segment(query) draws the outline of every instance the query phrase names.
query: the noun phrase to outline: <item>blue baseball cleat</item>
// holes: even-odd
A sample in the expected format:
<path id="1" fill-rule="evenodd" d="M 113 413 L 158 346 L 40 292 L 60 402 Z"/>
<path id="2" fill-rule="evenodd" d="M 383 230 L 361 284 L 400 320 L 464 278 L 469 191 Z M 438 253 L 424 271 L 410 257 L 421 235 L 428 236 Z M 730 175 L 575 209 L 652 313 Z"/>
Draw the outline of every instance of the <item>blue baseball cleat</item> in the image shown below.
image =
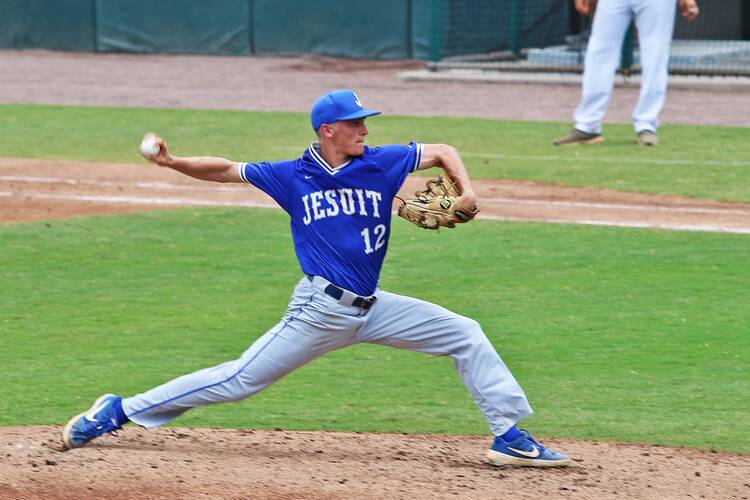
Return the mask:
<path id="1" fill-rule="evenodd" d="M 508 442 L 504 441 L 501 437 L 497 436 L 486 456 L 493 465 L 508 465 L 542 467 L 551 467 L 566 466 L 571 463 L 571 459 L 567 456 L 552 450 L 546 448 L 539 443 L 526 431 L 521 431 L 523 435 L 512 441 Z"/>
<path id="2" fill-rule="evenodd" d="M 65 448 L 69 449 L 76 448 L 83 446 L 93 439 L 121 428 L 114 409 L 113 403 L 121 399 L 120 397 L 112 394 L 104 394 L 96 400 L 89 410 L 70 419 L 63 430 L 62 437 Z"/>

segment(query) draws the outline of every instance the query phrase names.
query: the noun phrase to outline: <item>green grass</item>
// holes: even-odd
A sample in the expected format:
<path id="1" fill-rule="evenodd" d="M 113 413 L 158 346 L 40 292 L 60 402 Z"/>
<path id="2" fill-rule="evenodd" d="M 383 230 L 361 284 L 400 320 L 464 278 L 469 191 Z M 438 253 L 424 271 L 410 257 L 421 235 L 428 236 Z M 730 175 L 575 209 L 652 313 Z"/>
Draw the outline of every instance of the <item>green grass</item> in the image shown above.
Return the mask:
<path id="1" fill-rule="evenodd" d="M 394 224 L 394 234 L 381 283 L 384 289 L 432 300 L 479 321 L 525 390 L 537 413 L 523 423 L 538 434 L 665 444 L 750 452 L 745 420 L 750 410 L 750 386 L 747 375 L 750 334 L 746 313 L 750 297 L 750 247 L 746 236 L 734 235 L 482 221 L 441 233 L 423 232 L 399 219 Z M 184 373 L 237 357 L 249 344 L 280 318 L 299 272 L 291 247 L 286 215 L 272 210 L 189 209 L 113 217 L 97 217 L 0 226 L 0 291 L 0 425 L 62 423 L 105 390 L 131 395 Z M 457 377 L 449 360 L 375 346 L 357 346 L 319 358 L 248 401 L 193 410 L 173 423 L 182 426 L 200 426 L 459 433 L 487 433 L 486 424 Z"/>
<path id="2" fill-rule="evenodd" d="M 552 146 L 551 141 L 568 130 L 570 124 L 435 117 L 381 116 L 369 119 L 371 145 L 414 140 L 427 143 L 446 142 L 458 147 L 473 177 L 527 180 L 582 186 L 595 186 L 621 190 L 750 202 L 750 145 L 747 128 L 704 126 L 663 126 L 660 131 L 662 143 L 657 149 L 636 146 L 631 125 L 606 125 L 607 142 L 600 146 L 561 148 Z M 164 136 L 176 155 L 216 155 L 244 161 L 278 160 L 298 156 L 314 137 L 305 113 L 265 113 L 257 112 L 9 105 L 0 105 L 0 156 L 145 163 L 136 151 L 143 132 L 153 130 Z"/>
<path id="3" fill-rule="evenodd" d="M 747 374 L 750 332 L 746 317 L 750 294 L 749 248 L 746 236 L 480 221 L 453 231 L 421 232 L 398 219 L 381 282 L 385 289 L 434 301 L 479 320 L 527 393 L 537 413 L 524 422 L 537 434 L 691 446 L 750 453 L 744 421 L 750 409 L 750 386 Z M 88 218 L 0 226 L 0 425 L 62 423 L 106 389 L 130 395 L 187 372 L 234 358 L 281 317 L 299 272 L 291 247 L 287 219 L 281 212 L 252 210 L 182 210 L 113 217 Z M 636 147 L 630 125 L 607 125 L 605 145 L 567 149 L 551 147 L 551 140 L 567 131 L 569 124 L 388 116 L 369 119 L 371 144 L 409 141 L 448 142 L 459 148 L 473 177 L 518 179 L 750 202 L 750 150 L 743 127 L 663 126 L 661 146 L 651 149 Z M 373 346 L 357 346 L 322 357 L 246 402 L 197 409 L 175 421 L 175 425 L 417 432 L 486 433 L 486 424 L 452 369 L 450 360 Z M 157 131 L 179 155 L 217 155 L 247 161 L 296 157 L 312 139 L 305 113 L 281 113 L 0 105 L 0 156 L 142 163 L 136 148 L 144 131 Z"/>

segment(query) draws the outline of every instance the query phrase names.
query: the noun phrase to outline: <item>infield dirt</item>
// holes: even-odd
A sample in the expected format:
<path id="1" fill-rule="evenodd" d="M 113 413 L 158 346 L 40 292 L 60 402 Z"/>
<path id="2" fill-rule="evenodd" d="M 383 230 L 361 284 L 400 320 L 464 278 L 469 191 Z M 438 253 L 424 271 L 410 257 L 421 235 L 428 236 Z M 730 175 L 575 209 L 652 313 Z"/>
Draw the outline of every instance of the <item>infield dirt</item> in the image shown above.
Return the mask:
<path id="1" fill-rule="evenodd" d="M 83 448 L 62 452 L 58 426 L 0 428 L 0 498 L 114 498 L 133 499 L 156 498 L 283 498 L 342 499 L 353 498 L 504 498 L 537 499 L 541 498 L 646 499 L 706 498 L 713 499 L 748 498 L 750 457 L 725 453 L 605 442 L 544 439 L 546 443 L 575 457 L 574 465 L 563 469 L 501 469 L 482 462 L 489 440 L 486 436 L 447 436 L 400 434 L 309 432 L 174 428 L 146 431 L 128 427 L 116 437 L 106 437 Z"/>
<path id="2" fill-rule="evenodd" d="M 107 437 L 79 450 L 61 452 L 60 426 L 0 427 L 0 498 L 593 498 L 708 498 L 750 498 L 750 456 L 680 448 L 544 438 L 543 443 L 574 456 L 574 466 L 558 470 L 499 469 L 482 462 L 489 437 L 172 428 L 147 431 L 128 427 L 116 437 Z M 318 59 L 140 56 L 1 51 L 0 102 L 304 111 L 317 96 L 331 88 L 346 86 L 362 90 L 374 107 L 399 114 L 480 116 L 489 118 L 567 120 L 579 94 L 578 87 L 516 84 L 406 83 L 396 79 L 399 70 L 420 65 Z M 272 205 L 269 199 L 253 189 L 233 190 L 207 186 L 160 169 L 96 163 L 1 158 L 0 162 L 0 222 L 13 222 L 204 204 L 250 206 Z M 497 218 L 665 227 L 686 225 L 700 230 L 750 230 L 750 205 L 523 183 L 483 182 L 477 184 L 481 198 L 488 200 L 481 215 Z M 750 126 L 747 91 L 672 90 L 662 117 L 666 122 Z M 614 121 L 628 122 L 638 89 L 628 88 L 616 91 L 609 117 Z"/>

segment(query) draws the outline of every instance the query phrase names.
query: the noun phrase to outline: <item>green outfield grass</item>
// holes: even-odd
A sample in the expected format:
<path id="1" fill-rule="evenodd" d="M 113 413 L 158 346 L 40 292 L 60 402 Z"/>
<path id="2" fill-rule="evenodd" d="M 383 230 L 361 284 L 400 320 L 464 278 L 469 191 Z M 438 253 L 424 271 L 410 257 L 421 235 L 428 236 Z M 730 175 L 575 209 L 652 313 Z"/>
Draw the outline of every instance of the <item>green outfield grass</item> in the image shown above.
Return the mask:
<path id="1" fill-rule="evenodd" d="M 750 202 L 750 144 L 747 128 L 667 125 L 660 129 L 662 144 L 655 149 L 636 146 L 631 125 L 606 125 L 606 144 L 598 146 L 562 148 L 552 146 L 553 139 L 567 132 L 570 124 L 488 120 L 467 118 L 378 116 L 367 121 L 371 131 L 370 144 L 401 143 L 410 141 L 451 143 L 461 151 L 472 175 L 476 177 L 527 180 L 582 186 L 596 186 L 628 191 L 677 195 Z M 14 105 L 0 105 L 0 156 L 55 158 L 124 162 L 143 162 L 136 150 L 144 131 L 152 130 L 164 136 L 176 155 L 217 155 L 243 161 L 279 160 L 298 156 L 314 137 L 306 113 L 272 113 L 224 111 L 139 109 Z"/>
<path id="2" fill-rule="evenodd" d="M 747 315 L 750 292 L 750 247 L 747 236 L 735 235 L 484 221 L 437 233 L 421 231 L 398 218 L 382 279 L 384 289 L 422 297 L 479 320 L 538 411 L 523 423 L 537 434 L 677 445 L 750 452 L 745 419 L 750 411 L 750 386 L 747 373 L 750 333 Z M 0 425 L 62 423 L 106 390 L 130 395 L 184 373 L 237 357 L 250 343 L 279 319 L 300 272 L 292 252 L 287 216 L 276 210 L 185 209 L 110 217 L 96 217 L 0 226 L 0 291 Z M 458 433 L 487 433 L 486 424 L 457 377 L 449 360 L 376 346 L 358 346 L 330 354 L 297 371 L 259 395 L 244 402 L 198 409 L 173 422 L 179 426 L 199 426 Z M 107 159 L 126 159 L 125 142 L 109 151 Z M 91 159 L 106 151 L 101 138 L 94 143 Z M 123 123 L 133 116 L 146 111 L 120 111 Z M 173 112 L 153 116 L 163 120 Z"/>

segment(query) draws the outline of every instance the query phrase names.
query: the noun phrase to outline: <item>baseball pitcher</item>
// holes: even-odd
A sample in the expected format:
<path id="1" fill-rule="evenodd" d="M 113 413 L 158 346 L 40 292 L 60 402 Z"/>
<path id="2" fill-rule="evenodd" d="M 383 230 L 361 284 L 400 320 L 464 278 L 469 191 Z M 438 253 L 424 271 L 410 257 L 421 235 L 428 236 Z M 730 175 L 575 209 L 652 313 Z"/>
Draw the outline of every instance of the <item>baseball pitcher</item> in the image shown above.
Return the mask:
<path id="1" fill-rule="evenodd" d="M 379 289 L 378 282 L 390 235 L 393 200 L 410 172 L 440 166 L 445 176 L 434 179 L 412 200 L 405 201 L 398 213 L 421 227 L 434 229 L 471 221 L 476 213 L 476 196 L 458 151 L 449 145 L 412 143 L 406 145 L 366 146 L 366 118 L 380 113 L 365 108 L 352 90 L 336 90 L 321 96 L 311 108 L 311 125 L 318 138 L 299 158 L 287 161 L 247 163 L 212 157 L 179 157 L 171 154 L 164 139 L 147 133 L 140 150 L 149 161 L 201 180 L 252 184 L 272 197 L 290 216 L 292 239 L 302 273 L 282 320 L 252 344 L 239 358 L 180 377 L 142 393 L 126 398 L 104 393 L 87 411 L 70 419 L 62 433 L 66 448 L 77 448 L 130 422 L 149 428 L 163 425 L 191 408 L 249 398 L 297 368 L 328 352 L 358 343 L 372 343 L 442 356 L 450 356 L 463 382 L 487 420 L 495 437 L 487 456 L 495 465 L 561 466 L 570 464 L 569 457 L 544 447 L 527 432 L 517 429 L 518 422 L 532 412 L 526 396 L 483 332 L 479 323 L 434 304 Z"/>

